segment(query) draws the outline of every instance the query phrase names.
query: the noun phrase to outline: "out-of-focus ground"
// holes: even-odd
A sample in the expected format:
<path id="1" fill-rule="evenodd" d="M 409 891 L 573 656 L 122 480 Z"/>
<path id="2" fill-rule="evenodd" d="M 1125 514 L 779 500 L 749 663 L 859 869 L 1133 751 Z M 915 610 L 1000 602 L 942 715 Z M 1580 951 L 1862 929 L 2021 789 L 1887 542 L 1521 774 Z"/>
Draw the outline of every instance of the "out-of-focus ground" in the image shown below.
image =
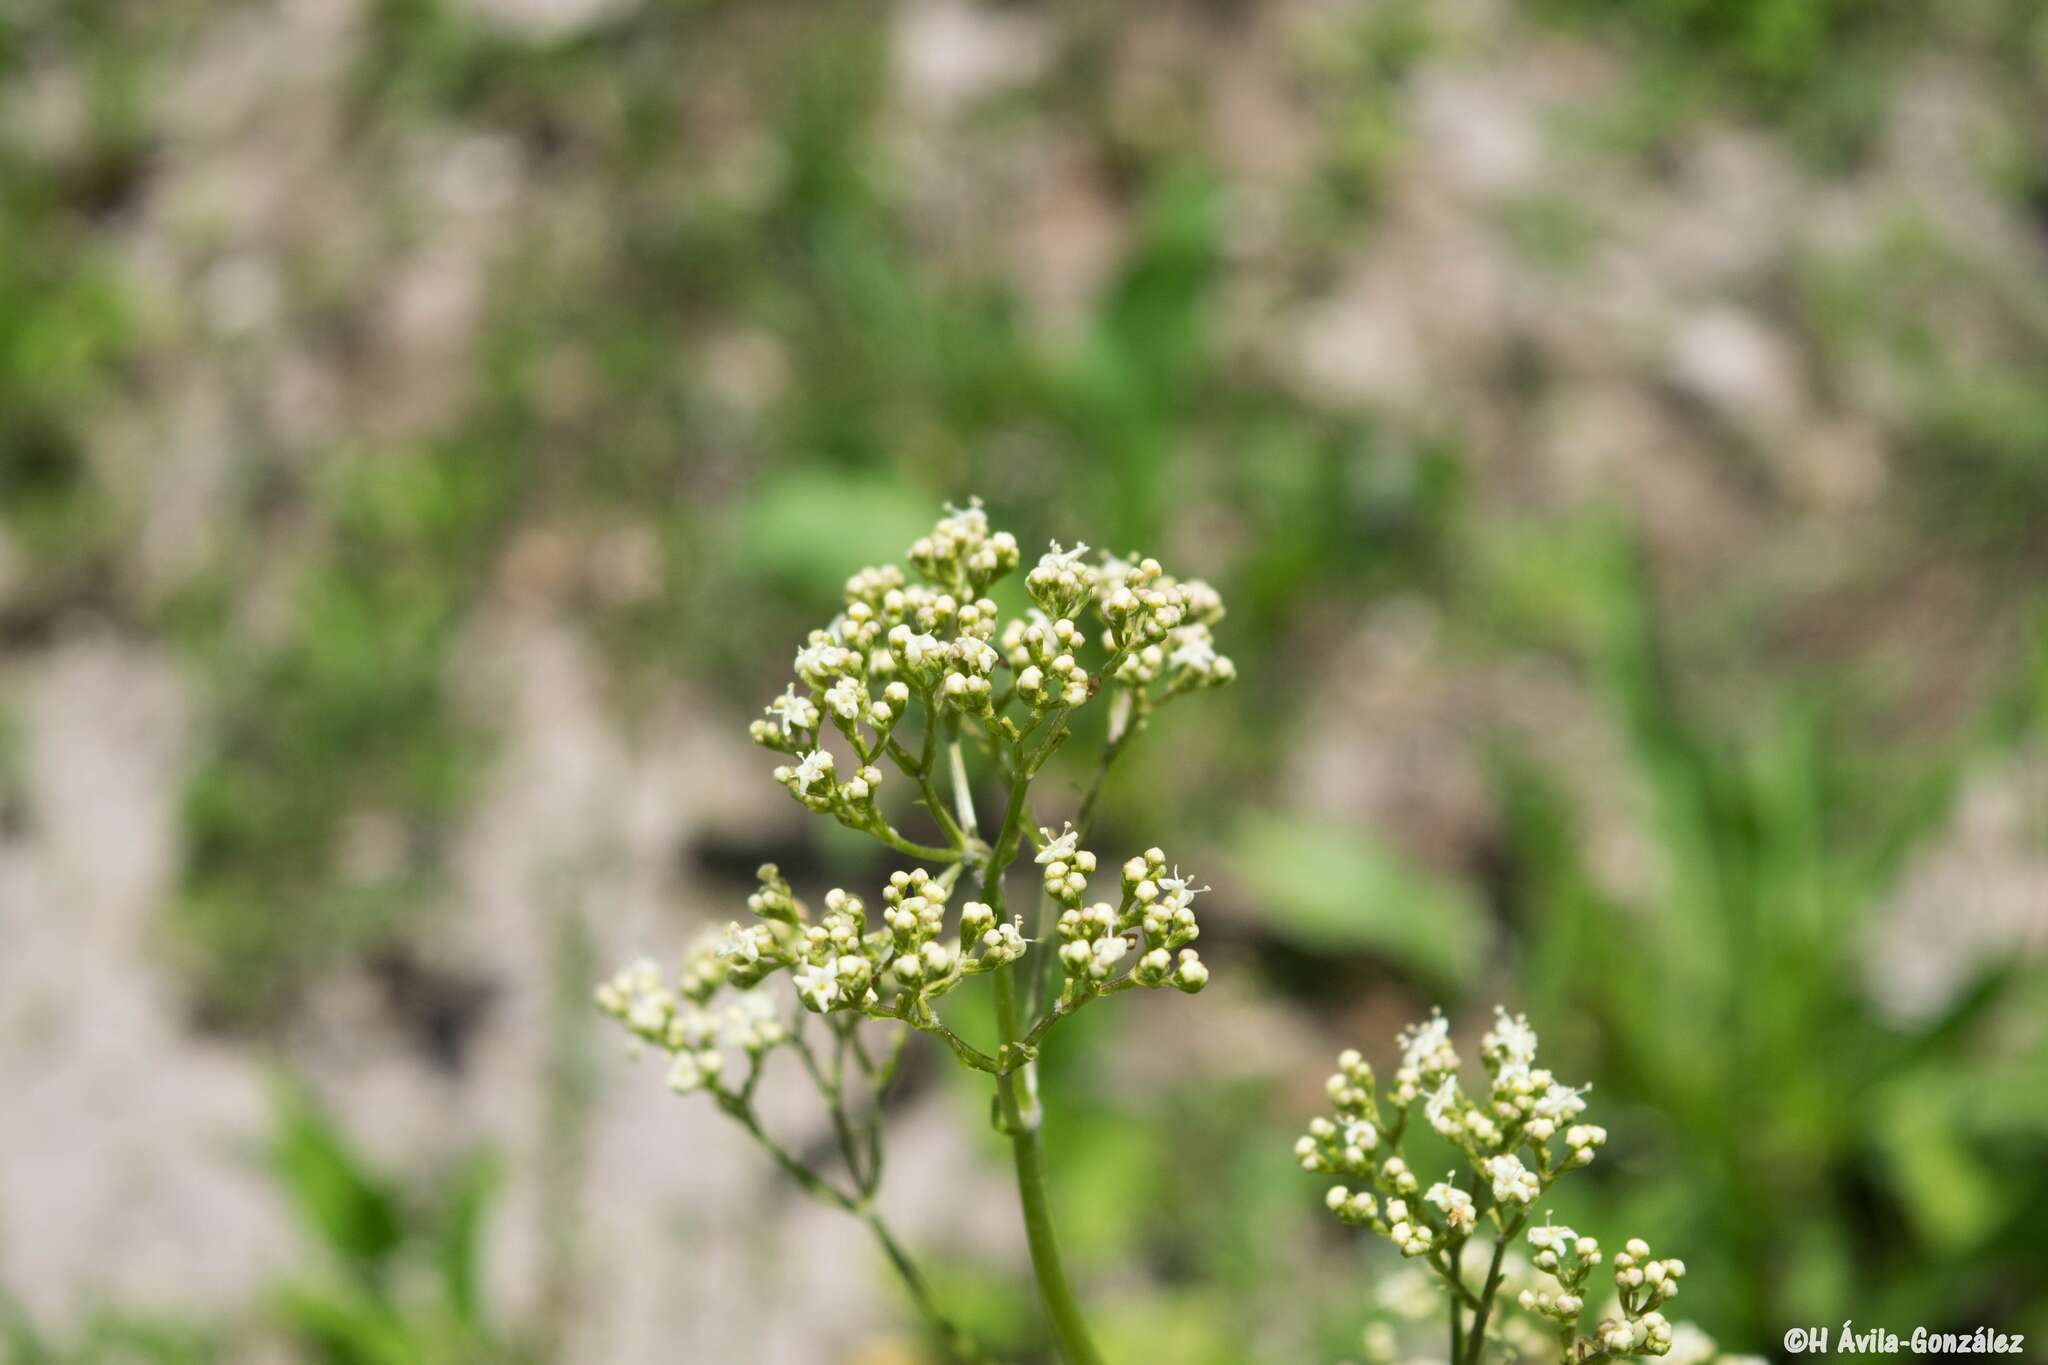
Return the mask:
<path id="1" fill-rule="evenodd" d="M 1494 998 L 1528 1004 L 1561 1060 L 1598 1082 L 1622 1173 L 1573 1218 L 1657 1217 L 1694 1265 L 1700 1321 L 1731 1347 L 1763 1349 L 1787 1322 L 2048 1326 L 2037 1283 L 2048 1204 L 2041 957 L 2048 948 L 2048 178 L 2048 18 L 1988 0 L 1921 17 L 1858 4 L 1404 3 L 798 6 L 547 0 L 32 1 L 0 25 L 0 1292 L 22 1360 L 86 1358 L 138 1322 L 192 1330 L 204 1359 L 321 1359 L 286 1287 L 334 1273 L 271 1169 L 280 1093 L 305 1084 L 363 1159 L 425 1208 L 478 1149 L 501 1171 L 484 1223 L 489 1338 L 559 1361 L 916 1359 L 859 1229 L 804 1204 L 717 1117 L 616 1056 L 583 1007 L 595 972 L 735 914 L 753 863 L 775 856 L 815 888 L 852 849 L 812 838 L 743 730 L 847 572 L 906 543 L 941 500 L 979 493 L 1024 536 L 1139 546 L 1225 587 L 1244 686 L 1173 719 L 1112 791 L 1104 836 L 1192 849 L 1216 889 L 1218 990 L 1143 1008 L 1073 1067 L 1066 1193 L 1112 1335 L 1187 1361 L 1335 1359 L 1373 1310 L 1357 1246 L 1330 1237 L 1284 1154 L 1336 1047 L 1377 1041 L 1434 999 L 1475 1022 Z M 919 1064 L 894 1123 L 890 1206 L 990 1334 L 1039 1350 L 981 1096 Z M 449 1360 L 404 1288 L 396 1358 Z M 818 1137 L 800 1092 L 769 1092 L 775 1121 Z"/>

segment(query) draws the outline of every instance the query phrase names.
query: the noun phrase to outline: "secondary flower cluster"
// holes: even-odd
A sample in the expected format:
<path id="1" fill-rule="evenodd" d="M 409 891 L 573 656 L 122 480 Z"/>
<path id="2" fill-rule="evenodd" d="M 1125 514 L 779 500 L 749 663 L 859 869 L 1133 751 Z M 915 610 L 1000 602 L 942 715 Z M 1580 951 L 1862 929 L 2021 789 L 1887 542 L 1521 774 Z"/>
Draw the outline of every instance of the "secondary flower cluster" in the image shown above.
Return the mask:
<path id="1" fill-rule="evenodd" d="M 1565 1085 L 1536 1063 L 1538 1039 L 1526 1018 L 1497 1009 L 1495 1026 L 1481 1040 L 1485 1087 L 1469 1096 L 1461 1087 L 1458 1055 L 1441 1012 L 1401 1033 L 1399 1064 L 1383 1094 L 1373 1068 L 1356 1049 L 1343 1052 L 1326 1088 L 1334 1111 L 1312 1120 L 1294 1151 L 1304 1170 L 1345 1178 L 1326 1191 L 1326 1206 L 1341 1222 L 1370 1229 L 1389 1240 L 1404 1257 L 1425 1258 L 1461 1295 L 1479 1297 L 1461 1280 L 1462 1248 L 1483 1222 L 1502 1248 L 1515 1239 L 1550 1186 L 1566 1172 L 1590 1164 L 1608 1136 L 1602 1127 L 1576 1121 L 1585 1109 L 1584 1088 Z M 1574 1350 L 1611 1357 L 1664 1354 L 1672 1342 L 1671 1326 L 1656 1309 L 1676 1293 L 1683 1262 L 1648 1260 L 1648 1247 L 1637 1239 L 1615 1258 L 1618 1310 Z M 1570 1329 L 1584 1312 L 1586 1279 L 1602 1258 L 1598 1242 L 1547 1223 L 1528 1232 L 1535 1268 L 1557 1280 L 1556 1291 L 1523 1291 L 1519 1306 Z M 1418 1108 L 1422 1121 L 1457 1150 L 1467 1171 L 1452 1170 L 1425 1190 L 1403 1154 L 1403 1141 Z M 1479 1289 L 1489 1308 L 1497 1277 Z M 1484 1331 L 1487 1313 L 1476 1312 L 1474 1331 Z"/>
<path id="2" fill-rule="evenodd" d="M 768 996 L 755 990 L 740 990 L 717 1009 L 709 1008 L 710 998 L 724 979 L 722 971 L 714 981 L 705 974 L 703 960 L 712 950 L 705 944 L 693 952 L 674 990 L 665 984 L 659 965 L 646 957 L 635 961 L 595 990 L 598 1007 L 623 1025 L 639 1046 L 652 1046 L 672 1055 L 667 1084 L 680 1094 L 715 1087 L 725 1068 L 722 1048 L 737 1048 L 756 1061 L 790 1037 Z"/>
<path id="3" fill-rule="evenodd" d="M 1089 995 L 1106 993 L 1132 985 L 1176 988 L 1192 994 L 1205 987 L 1209 975 L 1196 950 L 1184 946 L 1200 935 L 1191 902 L 1206 888 L 1191 887 L 1175 868 L 1170 875 L 1163 850 L 1153 848 L 1123 864 L 1121 903 L 1082 904 L 1097 859 L 1091 852 L 1076 848 L 1077 836 L 1071 827 L 1055 838 L 1050 830 L 1041 830 L 1042 845 L 1035 860 L 1043 866 L 1047 897 L 1065 907 L 1056 924 L 1062 943 L 1059 954 L 1068 982 L 1062 1003 L 1070 1008 Z M 1125 975 L 1117 975 L 1121 962 L 1134 950 L 1138 958 Z"/>
<path id="4" fill-rule="evenodd" d="M 1651 1260 L 1648 1243 L 1635 1237 L 1613 1259 L 1618 1311 L 1602 1322 L 1593 1340 L 1611 1356 L 1667 1354 L 1674 1340 L 1673 1326 L 1658 1309 L 1676 1294 L 1686 1266 L 1678 1259 Z M 1603 1256 L 1597 1240 L 1547 1222 L 1528 1233 L 1534 1267 L 1557 1281 L 1557 1290 L 1525 1289 L 1517 1296 L 1520 1308 L 1568 1327 L 1576 1325 L 1584 1308 L 1587 1283 Z"/>

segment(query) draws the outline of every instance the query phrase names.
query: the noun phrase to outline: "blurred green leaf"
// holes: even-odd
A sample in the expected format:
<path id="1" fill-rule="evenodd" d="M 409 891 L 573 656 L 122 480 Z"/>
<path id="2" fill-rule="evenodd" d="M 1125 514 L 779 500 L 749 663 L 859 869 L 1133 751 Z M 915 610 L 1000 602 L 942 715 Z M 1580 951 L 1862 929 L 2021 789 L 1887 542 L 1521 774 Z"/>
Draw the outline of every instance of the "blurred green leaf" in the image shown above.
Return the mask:
<path id="1" fill-rule="evenodd" d="M 336 1126 L 301 1088 L 281 1085 L 278 1100 L 278 1131 L 273 1143 L 273 1161 L 285 1191 L 308 1226 L 341 1258 L 367 1273 L 378 1274 L 402 1240 L 399 1198 L 349 1146 Z"/>
<path id="2" fill-rule="evenodd" d="M 1932 1103 L 1922 1087 L 1907 1085 L 1883 1109 L 1878 1132 L 1879 1141 L 1891 1163 L 1907 1212 L 1922 1237 L 1949 1255 L 1981 1245 L 2010 1211 L 1996 1180 L 1965 1144 L 1947 1116 Z"/>
<path id="3" fill-rule="evenodd" d="M 1482 912 L 1468 890 L 1408 859 L 1367 831 L 1299 818 L 1261 816 L 1242 828 L 1233 842 L 1230 856 L 1238 878 L 1258 896 L 1257 910 L 1275 934 L 1311 951 L 1371 951 L 1437 987 L 1455 990 L 1472 978 L 1488 936 Z"/>
<path id="4" fill-rule="evenodd" d="M 331 1365 L 425 1365 L 426 1357 L 407 1324 L 377 1300 L 368 1296 L 304 1285 L 289 1285 L 278 1292 L 279 1310 L 295 1334 Z"/>
<path id="5" fill-rule="evenodd" d="M 933 518 L 932 499 L 891 476 L 809 468 L 770 479 L 743 509 L 738 548 L 744 570 L 776 577 L 803 591 L 837 599 L 847 577 L 861 566 L 900 557 L 905 547 L 930 528 Z"/>
<path id="6" fill-rule="evenodd" d="M 484 1219 L 499 1183 L 500 1171 L 497 1162 L 485 1156 L 468 1161 L 455 1178 L 441 1226 L 438 1251 L 444 1287 L 450 1309 L 458 1321 L 468 1326 L 480 1326 L 479 1269 Z"/>

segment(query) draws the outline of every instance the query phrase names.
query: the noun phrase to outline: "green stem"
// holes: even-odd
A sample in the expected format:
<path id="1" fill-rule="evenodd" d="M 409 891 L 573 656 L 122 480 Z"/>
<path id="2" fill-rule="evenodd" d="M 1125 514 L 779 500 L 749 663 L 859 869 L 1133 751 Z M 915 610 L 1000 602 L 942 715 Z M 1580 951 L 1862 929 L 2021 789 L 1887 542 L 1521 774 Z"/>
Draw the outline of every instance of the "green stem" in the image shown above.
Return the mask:
<path id="1" fill-rule="evenodd" d="M 746 1129 L 782 1170 L 815 1199 L 846 1212 L 860 1212 L 862 1207 L 859 1201 L 822 1178 L 767 1134 L 749 1103 L 739 1095 L 732 1092 L 715 1092 L 720 1106 Z"/>
<path id="2" fill-rule="evenodd" d="M 1456 1301 L 1463 1306 L 1477 1309 L 1479 1301 L 1464 1283 L 1450 1252 L 1446 1251 L 1440 1258 L 1432 1256 L 1429 1263 L 1446 1281 Z"/>
<path id="3" fill-rule="evenodd" d="M 957 820 L 959 829 L 969 836 L 978 834 L 976 815 L 967 778 L 961 744 L 957 737 L 948 744 L 950 779 L 957 805 Z"/>
<path id="4" fill-rule="evenodd" d="M 939 847 L 919 844 L 906 838 L 878 817 L 868 832 L 885 845 L 916 860 L 934 863 L 945 863 L 959 861 L 963 855 L 960 849 Z"/>
<path id="5" fill-rule="evenodd" d="M 845 1107 L 839 1064 L 836 1060 L 830 1075 L 821 1065 L 802 1033 L 798 1032 L 791 1036 L 801 1061 L 819 1091 L 827 1100 L 836 1140 L 854 1186 L 864 1196 L 873 1194 L 874 1185 L 863 1169 L 860 1145 L 857 1141 Z M 835 1055 L 843 1055 L 846 1035 L 836 1032 Z"/>
<path id="6" fill-rule="evenodd" d="M 962 1329 L 950 1320 L 938 1306 L 929 1284 L 920 1269 L 896 1239 L 880 1214 L 870 1208 L 861 1215 L 905 1286 L 917 1308 L 927 1320 L 950 1356 L 965 1365 L 985 1359 Z"/>
<path id="7" fill-rule="evenodd" d="M 1102 1359 L 1093 1342 L 1061 1260 L 1047 1190 L 1040 1137 L 1042 1116 L 1036 1096 L 1034 1065 L 1027 1064 L 997 1076 L 997 1097 L 1004 1130 L 1011 1141 L 1025 1231 L 1040 1297 L 1067 1365 L 1101 1365 Z M 1004 910 L 1002 875 L 1017 851 L 1028 790 L 1034 767 L 1024 761 L 1020 745 L 1013 752 L 1013 778 L 1002 824 L 983 872 L 982 898 L 1000 917 Z M 1021 1033 L 1013 964 L 1006 963 L 993 973 L 993 993 L 1002 1054 L 1010 1054 Z"/>
<path id="8" fill-rule="evenodd" d="M 1101 1365 L 1102 1357 L 1093 1343 L 1079 1305 L 1067 1277 L 1058 1246 L 1045 1177 L 1040 1132 L 1041 1115 L 1034 1097 L 1028 1110 L 1019 1096 L 1025 1082 L 1018 1073 L 998 1076 L 998 1099 L 1011 1143 L 1027 1240 L 1040 1296 L 1061 1351 L 1069 1365 Z M 1015 1037 L 1016 1015 L 1015 991 L 1008 964 L 995 974 L 995 994 L 999 1020 L 1006 1043 Z"/>
<path id="9" fill-rule="evenodd" d="M 964 1365 L 975 1365 L 985 1359 L 964 1332 L 939 1309 L 924 1275 L 870 1203 L 865 1192 L 858 1198 L 835 1187 L 774 1140 L 764 1129 L 750 1103 L 737 1092 L 716 1089 L 714 1098 L 804 1191 L 819 1202 L 858 1216 L 871 1230 L 912 1299 L 953 1358 Z"/>
<path id="10" fill-rule="evenodd" d="M 1503 1277 L 1502 1265 L 1506 1249 L 1520 1231 L 1528 1216 L 1526 1211 L 1504 1228 L 1498 1237 L 1485 1282 L 1479 1297 L 1465 1358 L 1467 1365 L 1478 1365 L 1483 1351 L 1485 1329 Z"/>

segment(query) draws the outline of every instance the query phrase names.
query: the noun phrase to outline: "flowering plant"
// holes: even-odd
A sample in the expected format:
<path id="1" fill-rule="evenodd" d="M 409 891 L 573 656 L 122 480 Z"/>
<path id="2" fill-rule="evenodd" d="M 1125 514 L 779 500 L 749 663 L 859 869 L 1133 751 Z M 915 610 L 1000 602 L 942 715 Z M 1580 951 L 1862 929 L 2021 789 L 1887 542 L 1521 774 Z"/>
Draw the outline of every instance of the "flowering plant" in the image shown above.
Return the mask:
<path id="1" fill-rule="evenodd" d="M 1510 1248 L 1526 1231 L 1531 1266 L 1549 1282 L 1516 1295 L 1519 1308 L 1555 1329 L 1561 1365 L 1584 1365 L 1671 1352 L 1675 1331 L 1661 1309 L 1678 1291 L 1687 1267 L 1676 1258 L 1654 1259 L 1642 1238 L 1631 1239 L 1611 1258 L 1616 1298 L 1592 1335 L 1577 1330 L 1603 1253 L 1598 1242 L 1549 1220 L 1530 1228 L 1537 1204 L 1564 1174 L 1590 1165 L 1608 1137 L 1604 1127 L 1583 1122 L 1586 1088 L 1565 1085 L 1536 1063 L 1538 1038 L 1525 1017 L 1496 1009 L 1496 1026 L 1481 1039 L 1486 1086 L 1470 1096 L 1460 1087 L 1460 1060 L 1441 1012 L 1403 1032 L 1392 1086 L 1382 1095 L 1372 1067 L 1356 1049 L 1342 1053 L 1326 1087 L 1334 1112 L 1314 1118 L 1294 1148 L 1303 1170 L 1346 1177 L 1326 1191 L 1325 1205 L 1341 1222 L 1370 1229 L 1438 1276 L 1448 1310 L 1451 1365 L 1479 1365 L 1488 1341 L 1503 1338 L 1495 1311 L 1508 1277 Z M 1418 1106 L 1422 1121 L 1462 1157 L 1468 1189 L 1455 1169 L 1425 1189 L 1403 1151 Z M 1467 1250 L 1480 1249 L 1479 1267 L 1468 1265 Z"/>
<path id="2" fill-rule="evenodd" d="M 772 775 L 804 808 L 869 836 L 913 864 L 890 874 L 874 917 L 862 896 L 835 888 L 813 909 L 772 866 L 762 867 L 748 917 L 691 950 L 672 984 L 654 962 L 636 962 L 597 989 L 597 1001 L 638 1043 L 670 1055 L 668 1083 L 676 1092 L 709 1094 L 807 1193 L 866 1222 L 942 1344 L 958 1359 L 976 1359 L 976 1348 L 938 1306 L 922 1273 L 874 1207 L 887 1145 L 879 1111 L 914 1031 L 938 1038 L 959 1062 L 992 1078 L 995 1122 L 1011 1143 L 1024 1226 L 1041 1299 L 1062 1353 L 1075 1365 L 1099 1361 L 1060 1258 L 1043 1167 L 1035 1062 L 1055 1025 L 1098 999 L 1139 988 L 1200 992 L 1209 976 L 1195 949 L 1197 886 L 1156 846 L 1123 861 L 1111 897 L 1090 901 L 1099 863 L 1082 843 L 1108 771 L 1161 705 L 1234 678 L 1210 634 L 1224 607 L 1206 583 L 1169 577 L 1154 559 L 1101 557 L 1055 545 L 1024 576 L 1032 608 L 1005 623 L 987 590 L 1021 565 L 1018 544 L 974 503 L 948 513 L 908 550 L 909 574 L 894 565 L 864 569 L 847 581 L 843 609 L 796 651 L 794 680 L 750 728 L 756 742 L 789 758 Z M 775 1052 L 793 1053 L 827 1107 L 838 1150 L 836 1171 L 811 1166 L 765 1131 L 753 1101 L 766 1063 Z M 1073 713 L 1098 701 L 1106 706 L 1105 743 L 1078 812 L 1058 830 L 1038 824 L 1032 784 L 1070 736 Z M 984 978 L 993 1000 L 997 1037 L 981 1046 L 944 1022 L 946 997 Z M 1005 876 L 1028 844 L 1043 888 L 1030 923 L 1007 908 Z M 996 776 L 1006 794 L 999 818 L 986 836 L 968 779 L 969 756 Z M 928 831 L 904 832 L 913 805 Z M 885 795 L 905 784 L 907 802 Z"/>

